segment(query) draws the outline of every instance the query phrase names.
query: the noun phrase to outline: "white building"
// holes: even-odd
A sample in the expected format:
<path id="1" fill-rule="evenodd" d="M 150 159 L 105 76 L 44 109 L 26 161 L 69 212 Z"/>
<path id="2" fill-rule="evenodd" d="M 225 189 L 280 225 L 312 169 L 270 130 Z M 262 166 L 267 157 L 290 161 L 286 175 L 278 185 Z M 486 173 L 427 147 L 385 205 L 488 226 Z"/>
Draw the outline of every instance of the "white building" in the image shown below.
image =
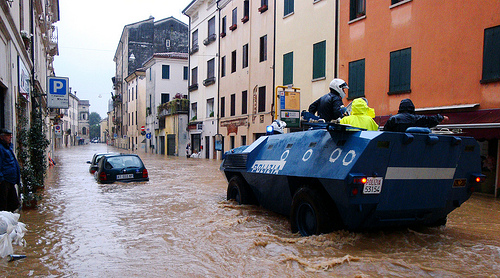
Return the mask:
<path id="1" fill-rule="evenodd" d="M 90 130 L 89 119 L 89 109 L 90 105 L 89 100 L 79 100 L 78 105 L 78 132 L 77 136 L 78 144 L 85 144 L 89 143 L 90 140 L 89 135 Z"/>
<path id="2" fill-rule="evenodd" d="M 216 158 L 217 154 L 215 150 L 215 136 L 218 132 L 218 82 L 217 78 L 219 69 L 218 53 L 219 45 L 219 38 L 218 34 L 219 26 L 219 15 L 217 7 L 217 1 L 213 0 L 194 0 L 182 12 L 189 17 L 190 27 L 190 54 L 189 65 L 191 76 L 189 88 L 190 109 L 189 122 L 189 131 L 191 147 L 193 152 L 201 152 L 201 157 L 208 158 Z"/>
<path id="3" fill-rule="evenodd" d="M 165 130 L 165 122 L 164 115 L 159 115 L 158 111 L 158 107 L 163 104 L 169 102 L 175 98 L 183 98 L 187 97 L 188 72 L 188 60 L 186 53 L 157 53 L 144 64 L 146 84 L 146 96 L 145 100 L 146 122 L 145 131 L 148 138 L 146 141 L 145 151 L 160 154 L 166 154 L 166 140 L 169 134 Z M 177 148 L 182 145 L 185 146 L 188 140 L 185 130 L 187 123 L 187 117 L 181 117 L 176 125 L 176 135 L 181 137 L 176 141 Z"/>
<path id="4" fill-rule="evenodd" d="M 126 130 L 128 149 L 135 151 L 141 149 L 145 149 L 146 144 L 141 143 L 146 138 L 141 133 L 141 127 L 145 126 L 146 122 L 146 90 L 145 69 L 141 68 L 136 70 L 128 76 L 126 77 L 127 91 L 126 95 L 124 97 L 124 102 L 126 103 L 127 111 L 126 115 L 128 124 L 124 129 Z"/>

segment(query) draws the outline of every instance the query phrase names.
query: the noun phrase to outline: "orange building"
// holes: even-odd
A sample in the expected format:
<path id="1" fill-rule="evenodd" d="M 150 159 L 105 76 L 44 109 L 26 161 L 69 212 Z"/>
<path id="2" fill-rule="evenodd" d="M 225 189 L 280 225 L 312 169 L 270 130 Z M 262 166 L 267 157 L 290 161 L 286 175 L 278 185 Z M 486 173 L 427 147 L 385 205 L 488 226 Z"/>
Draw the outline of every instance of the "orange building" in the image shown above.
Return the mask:
<path id="1" fill-rule="evenodd" d="M 339 77 L 348 80 L 349 89 L 348 100 L 364 95 L 368 99 L 371 107 L 375 108 L 377 121 L 382 127 L 390 115 L 397 113 L 400 101 L 406 98 L 412 99 L 419 114 L 441 114 L 449 117 L 449 121 L 443 122 L 439 127 L 462 130 L 464 135 L 476 137 L 481 147 L 481 152 L 484 157 L 484 172 L 488 179 L 479 191 L 486 193 L 498 195 L 498 171 L 500 127 L 500 1 L 494 0 L 473 1 L 467 0 L 383 0 L 377 1 L 355 0 L 339 0 Z"/>

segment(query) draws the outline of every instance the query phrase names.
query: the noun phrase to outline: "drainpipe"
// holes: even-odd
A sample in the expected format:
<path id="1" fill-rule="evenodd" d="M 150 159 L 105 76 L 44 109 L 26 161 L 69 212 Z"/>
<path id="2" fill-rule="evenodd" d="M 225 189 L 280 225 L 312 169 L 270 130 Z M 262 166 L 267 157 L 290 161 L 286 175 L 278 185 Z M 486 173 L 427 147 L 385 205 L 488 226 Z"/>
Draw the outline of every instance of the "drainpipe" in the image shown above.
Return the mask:
<path id="1" fill-rule="evenodd" d="M 276 4 L 276 0 L 273 1 L 274 9 L 274 20 L 273 18 L 274 24 L 273 44 L 273 63 L 272 67 L 273 85 L 272 89 L 273 93 L 272 104 L 272 109 L 277 110 L 275 101 L 276 97 L 275 93 L 274 95 L 276 85 L 275 76 L 275 65 L 276 57 L 275 59 L 276 53 L 276 32 L 277 34 L 276 25 L 276 17 L 277 13 Z M 273 122 L 275 120 L 273 111 L 271 111 L 272 119 Z"/>
<path id="2" fill-rule="evenodd" d="M 338 47 L 339 41 L 339 28 L 338 24 L 339 20 L 339 0 L 336 0 L 335 6 L 336 5 L 335 10 L 336 8 L 335 17 L 335 31 L 336 29 L 335 36 L 335 45 L 334 64 L 334 77 L 338 78 L 338 57 L 339 45 Z"/>

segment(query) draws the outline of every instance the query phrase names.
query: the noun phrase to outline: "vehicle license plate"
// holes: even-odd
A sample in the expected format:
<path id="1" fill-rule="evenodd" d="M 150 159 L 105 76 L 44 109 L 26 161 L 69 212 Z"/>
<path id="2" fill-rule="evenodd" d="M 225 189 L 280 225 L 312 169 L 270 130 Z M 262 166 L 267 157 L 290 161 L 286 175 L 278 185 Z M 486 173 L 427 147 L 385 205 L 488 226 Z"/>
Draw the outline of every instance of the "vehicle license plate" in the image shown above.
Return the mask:
<path id="1" fill-rule="evenodd" d="M 381 192 L 382 187 L 383 179 L 382 177 L 368 177 L 363 189 L 363 194 L 380 194 Z"/>
<path id="2" fill-rule="evenodd" d="M 117 179 L 124 179 L 133 178 L 134 176 L 134 174 L 123 174 L 121 175 L 117 175 Z"/>

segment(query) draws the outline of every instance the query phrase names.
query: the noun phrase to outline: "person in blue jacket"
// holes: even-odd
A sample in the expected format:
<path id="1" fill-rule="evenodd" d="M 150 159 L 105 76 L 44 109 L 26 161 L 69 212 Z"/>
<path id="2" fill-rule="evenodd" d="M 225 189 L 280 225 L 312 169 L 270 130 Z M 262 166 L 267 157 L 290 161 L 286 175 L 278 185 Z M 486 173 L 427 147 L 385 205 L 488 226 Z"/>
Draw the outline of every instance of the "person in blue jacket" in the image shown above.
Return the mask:
<path id="1" fill-rule="evenodd" d="M 405 132 L 408 127 L 426 127 L 431 128 L 436 126 L 443 121 L 447 121 L 449 117 L 438 114 L 431 116 L 423 115 L 419 115 L 415 114 L 415 107 L 413 103 L 410 99 L 403 99 L 400 103 L 398 114 L 391 116 L 385 125 L 383 130 L 386 131 Z"/>
<path id="2" fill-rule="evenodd" d="M 16 184 L 20 184 L 20 168 L 12 148 L 12 133 L 10 130 L 2 128 L 0 131 L 0 211 L 8 211 L 13 212 L 20 207 L 20 203 L 17 191 L 15 187 Z"/>
<path id="3" fill-rule="evenodd" d="M 344 80 L 336 78 L 332 80 L 329 87 L 330 92 L 315 101 L 309 106 L 308 111 L 313 114 L 317 112 L 319 117 L 329 123 L 332 120 L 336 120 L 342 117 L 346 109 L 342 109 L 343 103 L 342 99 L 346 96 L 344 89 L 349 89 L 346 82 Z"/>

